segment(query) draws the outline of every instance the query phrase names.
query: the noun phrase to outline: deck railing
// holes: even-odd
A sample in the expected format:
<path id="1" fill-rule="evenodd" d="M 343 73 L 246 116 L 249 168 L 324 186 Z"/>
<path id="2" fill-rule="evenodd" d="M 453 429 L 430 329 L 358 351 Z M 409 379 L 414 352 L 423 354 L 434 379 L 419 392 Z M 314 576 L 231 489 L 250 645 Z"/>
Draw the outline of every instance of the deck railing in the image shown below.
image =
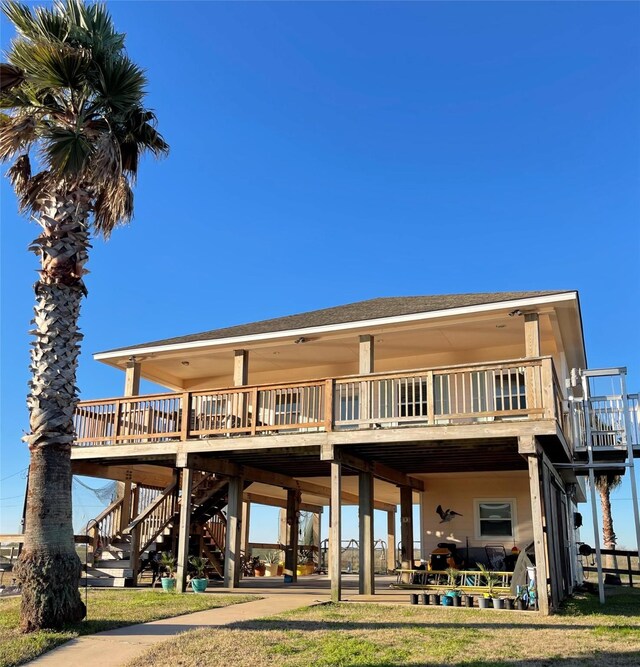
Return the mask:
<path id="1" fill-rule="evenodd" d="M 630 439 L 632 447 L 636 448 L 640 447 L 640 403 L 638 394 L 631 394 L 627 396 L 628 412 L 625 416 L 625 402 L 622 395 L 595 396 L 589 398 L 588 403 L 589 422 L 592 446 L 595 450 L 602 449 L 615 449 L 626 450 L 628 445 L 624 438 L 625 432 L 625 425 L 629 424 L 625 435 Z M 585 407 L 581 401 L 572 402 L 572 415 L 573 429 L 576 435 L 576 449 L 583 449 L 587 447 L 587 432 L 585 420 Z"/>
<path id="2" fill-rule="evenodd" d="M 543 419 L 557 419 L 562 426 L 565 420 L 562 392 L 550 357 L 502 362 L 346 377 L 288 384 L 240 387 L 203 391 L 152 395 L 80 402 L 75 414 L 76 445 L 84 446 L 123 444 L 280 433 L 485 423 L 495 421 Z"/>

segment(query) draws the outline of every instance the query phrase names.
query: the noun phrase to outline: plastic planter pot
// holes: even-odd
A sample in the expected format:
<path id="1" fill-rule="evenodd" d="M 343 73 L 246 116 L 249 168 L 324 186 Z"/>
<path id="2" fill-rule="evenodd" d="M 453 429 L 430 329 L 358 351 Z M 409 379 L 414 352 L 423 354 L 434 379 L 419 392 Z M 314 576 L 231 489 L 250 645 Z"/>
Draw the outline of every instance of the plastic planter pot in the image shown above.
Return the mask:
<path id="1" fill-rule="evenodd" d="M 417 594 L 411 594 L 410 596 L 411 604 L 413 605 L 417 605 L 419 600 L 419 595 Z"/>
<path id="2" fill-rule="evenodd" d="M 204 593 L 208 585 L 208 578 L 195 578 L 191 580 L 191 586 L 194 592 L 199 593 Z"/>
<path id="3" fill-rule="evenodd" d="M 492 598 L 493 605 L 494 609 L 503 609 L 504 607 L 504 602 L 505 601 L 500 598 Z"/>
<path id="4" fill-rule="evenodd" d="M 489 607 L 489 598 L 485 598 L 483 595 L 482 597 L 478 597 L 478 604 L 479 608 L 484 609 L 488 609 Z"/>
<path id="5" fill-rule="evenodd" d="M 525 601 L 522 599 L 517 599 L 516 602 L 516 609 L 520 611 L 523 611 L 527 609 L 527 605 Z"/>
<path id="6" fill-rule="evenodd" d="M 513 601 L 511 598 L 507 598 L 503 600 L 504 604 L 504 608 L 507 610 L 513 610 Z"/>
<path id="7" fill-rule="evenodd" d="M 452 605 L 455 607 L 460 607 L 461 605 L 462 600 L 461 596 L 457 595 L 454 595 L 449 597 L 452 601 Z"/>
<path id="8" fill-rule="evenodd" d="M 473 596 L 467 595 L 465 596 L 464 597 L 464 602 L 466 607 L 471 608 L 474 606 L 474 600 Z"/>
<path id="9" fill-rule="evenodd" d="M 453 598 L 447 595 L 443 595 L 441 599 L 441 602 L 442 606 L 453 606 Z"/>
<path id="10" fill-rule="evenodd" d="M 432 605 L 439 605 L 440 603 L 440 595 L 438 594 L 430 594 L 429 599 L 429 603 Z"/>
<path id="11" fill-rule="evenodd" d="M 161 580 L 163 590 L 169 592 L 174 592 L 176 585 L 176 580 L 171 577 L 163 577 Z"/>

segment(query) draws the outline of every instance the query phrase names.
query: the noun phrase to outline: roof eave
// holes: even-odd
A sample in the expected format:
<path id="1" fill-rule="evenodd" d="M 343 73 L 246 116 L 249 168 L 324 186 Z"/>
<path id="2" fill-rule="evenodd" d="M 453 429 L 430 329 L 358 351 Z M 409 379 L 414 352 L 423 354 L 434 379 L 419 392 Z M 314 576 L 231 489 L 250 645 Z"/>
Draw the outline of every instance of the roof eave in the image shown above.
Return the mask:
<path id="1" fill-rule="evenodd" d="M 395 316 L 301 328 L 241 336 L 159 345 L 150 345 L 145 347 L 127 348 L 93 354 L 94 359 L 113 366 L 118 366 L 117 361 L 152 354 L 176 351 L 182 351 L 231 345 L 236 346 L 245 346 L 256 343 L 287 338 L 360 329 L 392 324 L 398 324 L 501 310 L 510 310 L 565 301 L 576 300 L 579 314 L 578 294 L 575 290 L 542 296 L 529 297 L 504 301 Z M 581 317 L 579 313 L 581 331 L 582 327 Z"/>

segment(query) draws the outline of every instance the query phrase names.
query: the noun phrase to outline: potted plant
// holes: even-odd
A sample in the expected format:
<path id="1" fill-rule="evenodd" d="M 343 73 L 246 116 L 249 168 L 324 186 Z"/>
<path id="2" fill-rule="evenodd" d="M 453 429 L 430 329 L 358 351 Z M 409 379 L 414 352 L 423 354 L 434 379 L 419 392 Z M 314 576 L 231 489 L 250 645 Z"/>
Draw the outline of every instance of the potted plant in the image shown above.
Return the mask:
<path id="1" fill-rule="evenodd" d="M 279 553 L 275 551 L 268 553 L 265 557 L 265 561 L 264 568 L 265 566 L 264 576 L 271 577 L 275 577 L 277 576 L 279 557 Z"/>
<path id="2" fill-rule="evenodd" d="M 498 583 L 499 577 L 496 573 L 490 570 L 484 565 L 484 564 L 476 563 L 479 569 L 487 587 L 488 587 L 488 592 L 481 598 L 479 598 L 479 606 L 482 608 L 489 608 L 489 599 L 492 599 L 494 608 L 498 609 L 502 609 L 502 600 L 495 594 L 494 589 L 495 585 Z"/>
<path id="3" fill-rule="evenodd" d="M 526 586 L 518 586 L 516 595 L 515 600 L 515 609 L 522 611 L 528 609 L 528 590 Z"/>
<path id="4" fill-rule="evenodd" d="M 176 568 L 176 559 L 168 552 L 162 552 L 160 559 L 160 564 L 163 571 L 161 579 L 162 587 L 164 591 L 171 592 L 175 590 L 176 584 L 175 574 Z"/>
<path id="5" fill-rule="evenodd" d="M 188 559 L 190 564 L 196 572 L 196 576 L 191 579 L 191 585 L 194 592 L 201 593 L 205 591 L 208 585 L 208 577 L 206 577 L 206 570 L 209 565 L 209 561 L 206 557 L 192 556 Z"/>
<path id="6" fill-rule="evenodd" d="M 265 576 L 266 570 L 266 564 L 262 560 L 258 560 L 255 564 L 254 568 L 255 576 Z"/>
<path id="7" fill-rule="evenodd" d="M 448 577 L 448 583 L 451 588 L 446 592 L 446 596 L 450 598 L 452 606 L 458 607 L 461 606 L 461 591 L 458 587 L 458 579 L 461 571 L 454 567 L 450 567 L 446 569 Z"/>

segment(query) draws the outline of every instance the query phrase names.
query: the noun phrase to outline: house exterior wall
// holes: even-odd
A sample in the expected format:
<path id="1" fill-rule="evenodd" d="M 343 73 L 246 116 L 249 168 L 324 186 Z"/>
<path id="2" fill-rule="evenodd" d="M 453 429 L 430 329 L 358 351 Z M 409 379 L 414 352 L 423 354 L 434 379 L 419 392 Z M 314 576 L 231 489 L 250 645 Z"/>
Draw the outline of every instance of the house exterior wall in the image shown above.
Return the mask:
<path id="1" fill-rule="evenodd" d="M 420 475 L 425 481 L 425 490 L 423 498 L 425 516 L 422 539 L 424 553 L 429 554 L 441 542 L 452 542 L 457 544 L 459 549 L 464 549 L 468 543 L 470 548 L 483 548 L 488 544 L 503 544 L 507 555 L 515 543 L 521 550 L 533 541 L 533 536 L 528 471 L 507 471 L 503 472 L 471 473 L 443 473 L 436 475 Z M 494 539 L 481 539 L 477 534 L 477 522 L 475 500 L 498 500 L 515 500 L 515 538 Z M 445 510 L 452 509 L 461 514 L 449 522 L 441 523 L 436 511 L 438 504 Z"/>

